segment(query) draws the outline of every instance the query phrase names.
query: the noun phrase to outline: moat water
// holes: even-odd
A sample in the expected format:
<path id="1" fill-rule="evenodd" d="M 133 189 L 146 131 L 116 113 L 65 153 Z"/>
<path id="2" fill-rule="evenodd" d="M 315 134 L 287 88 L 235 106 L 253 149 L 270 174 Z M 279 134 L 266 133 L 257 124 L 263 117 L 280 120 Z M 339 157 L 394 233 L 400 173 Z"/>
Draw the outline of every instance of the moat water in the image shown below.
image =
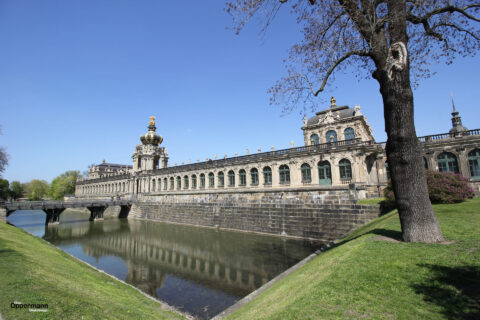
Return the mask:
<path id="1" fill-rule="evenodd" d="M 185 226 L 148 221 L 127 219 L 107 219 L 90 222 L 88 213 L 66 210 L 60 217 L 60 223 L 45 226 L 45 212 L 32 210 L 30 211 L 17 211 L 8 217 L 8 222 L 50 242 L 70 254 L 106 272 L 179 309 L 202 319 L 208 319 L 219 313 L 318 249 L 321 244 L 310 242 L 246 233 Z"/>

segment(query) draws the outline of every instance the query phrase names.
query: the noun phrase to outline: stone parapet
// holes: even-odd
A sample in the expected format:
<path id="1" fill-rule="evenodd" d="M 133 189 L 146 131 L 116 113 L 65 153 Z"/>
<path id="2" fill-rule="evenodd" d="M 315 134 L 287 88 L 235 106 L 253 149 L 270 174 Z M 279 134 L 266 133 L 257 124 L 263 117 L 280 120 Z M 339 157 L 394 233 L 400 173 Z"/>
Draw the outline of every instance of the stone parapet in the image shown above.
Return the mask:
<path id="1" fill-rule="evenodd" d="M 6 223 L 7 213 L 7 212 L 6 208 L 0 207 L 0 222 Z"/>

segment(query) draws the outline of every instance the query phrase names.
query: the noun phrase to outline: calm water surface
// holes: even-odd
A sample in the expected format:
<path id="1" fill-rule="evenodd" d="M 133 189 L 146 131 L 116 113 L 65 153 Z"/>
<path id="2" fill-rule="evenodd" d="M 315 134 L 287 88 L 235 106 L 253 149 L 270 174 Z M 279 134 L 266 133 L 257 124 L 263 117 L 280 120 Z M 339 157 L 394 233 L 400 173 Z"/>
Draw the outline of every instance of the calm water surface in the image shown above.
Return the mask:
<path id="1" fill-rule="evenodd" d="M 321 244 L 253 234 L 184 226 L 148 221 L 125 219 L 108 219 L 90 222 L 88 213 L 67 210 L 60 216 L 60 224 L 45 226 L 45 212 L 32 210 L 15 212 L 8 218 L 8 222 L 50 242 L 63 250 L 167 303 L 202 319 L 207 319 L 214 316 L 304 258 L 319 248 Z"/>

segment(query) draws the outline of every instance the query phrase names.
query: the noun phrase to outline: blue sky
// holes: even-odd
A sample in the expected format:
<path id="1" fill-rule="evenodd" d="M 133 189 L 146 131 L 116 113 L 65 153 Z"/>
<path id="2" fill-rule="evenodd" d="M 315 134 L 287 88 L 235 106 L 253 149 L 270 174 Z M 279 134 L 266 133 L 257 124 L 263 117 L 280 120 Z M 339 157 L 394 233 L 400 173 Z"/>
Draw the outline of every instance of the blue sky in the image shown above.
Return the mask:
<path id="1" fill-rule="evenodd" d="M 85 171 L 89 165 L 104 160 L 114 163 L 131 164 L 131 156 L 152 115 L 157 116 L 157 132 L 162 135 L 170 156 L 170 164 L 200 160 L 224 155 L 245 154 L 246 148 L 251 151 L 288 148 L 292 140 L 297 147 L 303 144 L 301 115 L 297 112 L 282 116 L 280 109 L 269 105 L 267 89 L 286 73 L 283 62 L 291 45 L 301 38 L 300 28 L 287 10 L 282 11 L 264 36 L 259 34 L 260 26 L 253 20 L 239 36 L 226 28 L 232 26 L 231 18 L 224 12 L 224 1 L 90 0 L 1 0 L 0 5 L 0 122 L 2 129 L 0 146 L 6 147 L 10 156 L 9 165 L 3 175 L 5 179 L 25 182 L 35 179 L 50 180 L 68 170 Z M 415 91 L 415 118 L 418 136 L 446 132 L 450 127 L 450 92 L 454 93 L 456 105 L 466 127 L 470 129 L 479 128 L 478 105 L 480 94 L 478 79 L 480 68 L 479 57 L 456 60 L 452 66 L 434 65 L 437 75 L 423 81 Z M 381 100 L 376 81 L 358 80 L 349 73 L 337 75 L 335 84 L 323 97 L 335 96 L 339 105 L 360 105 L 373 129 L 377 141 L 386 141 Z"/>

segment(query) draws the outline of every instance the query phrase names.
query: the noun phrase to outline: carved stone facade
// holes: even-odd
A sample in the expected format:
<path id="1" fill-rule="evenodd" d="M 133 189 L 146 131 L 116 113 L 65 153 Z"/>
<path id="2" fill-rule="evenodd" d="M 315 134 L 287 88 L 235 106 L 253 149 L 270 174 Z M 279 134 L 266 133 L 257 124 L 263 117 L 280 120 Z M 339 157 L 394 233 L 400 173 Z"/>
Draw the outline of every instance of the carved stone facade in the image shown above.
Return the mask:
<path id="1" fill-rule="evenodd" d="M 190 195 L 193 200 L 202 202 L 208 195 L 233 194 L 246 194 L 285 193 L 331 194 L 336 193 L 346 194 L 350 197 L 360 198 L 380 195 L 388 180 L 388 172 L 384 147 L 385 143 L 376 143 L 366 118 L 361 112 L 359 107 L 337 106 L 333 96 L 330 107 L 317 113 L 309 119 L 305 119 L 302 127 L 306 146 L 275 151 L 266 152 L 177 166 L 168 166 L 168 155 L 165 148 L 159 146 L 163 139 L 154 133 L 156 129 L 154 119 L 150 121 L 148 133 L 141 137 L 142 145 L 137 145 L 133 157 L 133 166 L 125 166 L 103 163 L 90 169 L 89 177 L 77 182 L 76 197 L 96 198 L 113 197 L 131 197 L 152 201 L 163 199 L 165 195 Z M 418 138 L 423 147 L 426 167 L 434 170 L 458 172 L 469 179 L 477 194 L 479 193 L 480 181 L 480 130 L 468 130 L 462 126 L 458 111 L 454 110 L 452 114 L 457 129 L 448 133 Z"/>

